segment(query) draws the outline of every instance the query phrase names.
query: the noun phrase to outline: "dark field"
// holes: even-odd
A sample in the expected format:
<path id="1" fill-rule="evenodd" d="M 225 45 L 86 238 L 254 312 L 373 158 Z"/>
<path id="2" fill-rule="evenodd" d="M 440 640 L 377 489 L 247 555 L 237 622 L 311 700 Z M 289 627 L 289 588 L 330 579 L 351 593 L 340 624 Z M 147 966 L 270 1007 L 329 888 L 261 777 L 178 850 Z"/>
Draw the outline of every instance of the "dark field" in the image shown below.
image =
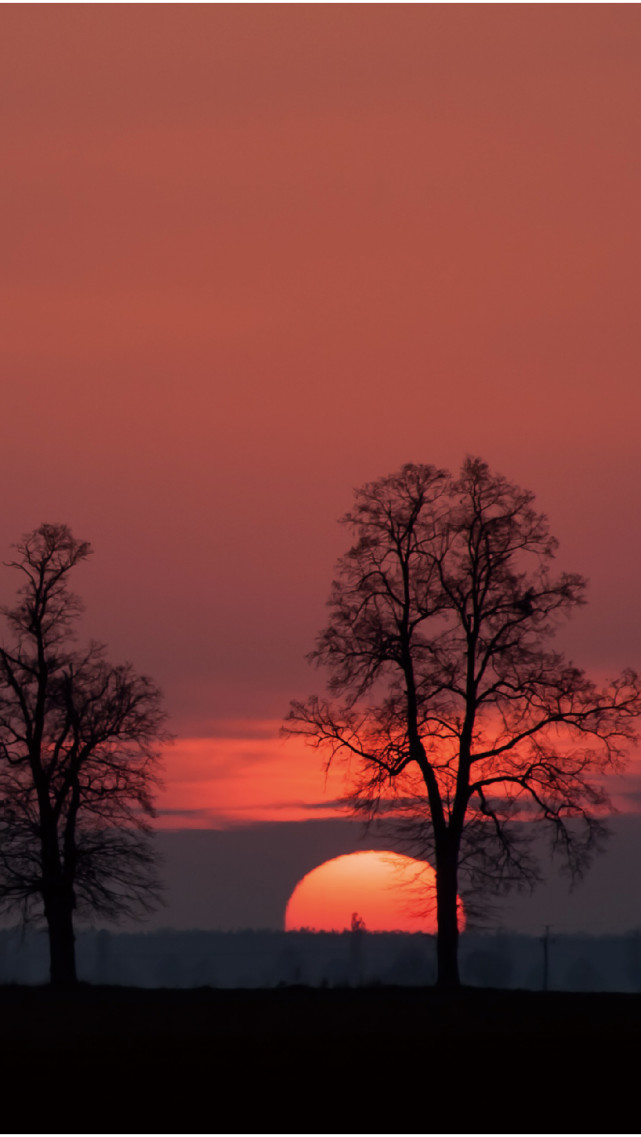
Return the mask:
<path id="1" fill-rule="evenodd" d="M 88 986 L 68 994 L 44 988 L 0 987 L 0 1041 L 3 1078 L 3 1132 L 634 1132 L 639 1130 L 638 1067 L 641 1054 L 641 995 L 542 993 L 469 989 L 449 998 L 426 988 L 219 990 L 152 990 Z"/>

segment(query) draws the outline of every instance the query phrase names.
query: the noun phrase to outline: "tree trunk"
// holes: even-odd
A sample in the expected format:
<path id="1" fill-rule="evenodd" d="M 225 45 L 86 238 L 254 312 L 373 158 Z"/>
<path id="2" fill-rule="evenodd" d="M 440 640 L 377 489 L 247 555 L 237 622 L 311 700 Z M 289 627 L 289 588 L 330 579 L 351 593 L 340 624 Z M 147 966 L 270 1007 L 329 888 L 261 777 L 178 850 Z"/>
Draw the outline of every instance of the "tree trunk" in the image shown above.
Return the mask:
<path id="1" fill-rule="evenodd" d="M 70 987 L 77 984 L 75 949 L 75 937 L 73 923 L 73 894 L 63 890 L 45 900 L 45 915 L 49 939 L 50 957 L 50 984 L 56 987 Z"/>
<path id="2" fill-rule="evenodd" d="M 442 990 L 457 990 L 460 986 L 458 962 L 458 948 L 459 938 L 457 904 L 457 856 L 453 850 L 448 849 L 436 855 L 437 917 L 437 987 Z"/>

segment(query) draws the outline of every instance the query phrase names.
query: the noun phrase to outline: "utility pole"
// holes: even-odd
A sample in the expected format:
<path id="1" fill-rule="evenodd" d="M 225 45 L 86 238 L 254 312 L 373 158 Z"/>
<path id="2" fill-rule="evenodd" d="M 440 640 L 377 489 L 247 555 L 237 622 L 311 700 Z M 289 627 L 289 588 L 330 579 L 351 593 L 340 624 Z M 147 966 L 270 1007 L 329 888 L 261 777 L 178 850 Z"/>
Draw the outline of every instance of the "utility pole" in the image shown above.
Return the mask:
<path id="1" fill-rule="evenodd" d="M 543 983 L 542 987 L 543 991 L 548 991 L 549 987 L 549 935 L 551 925 L 546 924 L 542 942 L 543 946 Z"/>

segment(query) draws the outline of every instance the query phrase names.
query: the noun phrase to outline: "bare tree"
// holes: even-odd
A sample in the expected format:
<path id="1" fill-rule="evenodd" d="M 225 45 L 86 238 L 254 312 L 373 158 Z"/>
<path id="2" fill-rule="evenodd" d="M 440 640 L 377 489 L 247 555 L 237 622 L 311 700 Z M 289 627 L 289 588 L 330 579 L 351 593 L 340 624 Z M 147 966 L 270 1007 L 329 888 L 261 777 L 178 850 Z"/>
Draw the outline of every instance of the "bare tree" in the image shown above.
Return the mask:
<path id="1" fill-rule="evenodd" d="M 482 460 L 468 458 L 458 479 L 435 467 L 412 464 L 357 491 L 354 509 L 343 518 L 356 541 L 339 563 L 329 602 L 331 616 L 310 658 L 329 670 L 329 698 L 292 703 L 285 729 L 326 750 L 328 766 L 337 755 L 351 759 L 351 803 L 371 816 L 384 807 L 398 817 L 410 814 L 413 837 L 420 836 L 422 852 L 433 856 L 436 873 L 438 984 L 449 987 L 459 986 L 457 896 L 461 882 L 492 889 L 536 881 L 539 872 L 531 840 L 535 821 L 548 828 L 555 848 L 564 852 L 572 874 L 581 874 L 604 833 L 602 820 L 608 804 L 601 777 L 608 771 L 620 769 L 641 705 L 640 683 L 632 670 L 600 688 L 548 644 L 561 619 L 584 601 L 585 582 L 577 574 L 550 575 L 556 546 L 545 517 L 533 509 L 533 496 L 491 472 Z"/>
<path id="2" fill-rule="evenodd" d="M 84 651 L 74 648 L 74 622 L 82 606 L 68 586 L 69 573 L 92 552 L 88 543 L 76 540 L 65 525 L 42 525 L 16 545 L 17 559 L 10 563 L 23 577 L 16 606 L 2 609 L 10 630 L 10 641 L 0 649 L 0 909 L 20 909 L 25 919 L 34 913 L 44 914 L 49 937 L 51 982 L 59 986 L 76 983 L 74 915 L 95 912 L 111 918 L 154 906 L 160 894 L 148 822 L 153 815 L 152 793 L 158 784 L 158 745 L 166 736 L 159 690 L 150 680 L 135 673 L 130 665 L 113 666 L 106 661 L 104 648 L 92 642 Z"/>

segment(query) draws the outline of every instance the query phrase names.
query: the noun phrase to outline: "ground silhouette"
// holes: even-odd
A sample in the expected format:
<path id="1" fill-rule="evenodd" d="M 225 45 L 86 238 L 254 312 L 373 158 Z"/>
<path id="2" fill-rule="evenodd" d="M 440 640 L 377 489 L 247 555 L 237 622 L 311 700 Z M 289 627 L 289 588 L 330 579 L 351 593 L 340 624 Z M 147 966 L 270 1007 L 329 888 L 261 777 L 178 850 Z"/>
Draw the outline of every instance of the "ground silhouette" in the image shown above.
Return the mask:
<path id="1" fill-rule="evenodd" d="M 82 986 L 68 993 L 49 988 L 0 987 L 0 1058 L 4 1075 L 3 1118 L 5 1131 L 24 1132 L 571 1132 L 633 1132 L 637 1127 L 636 1077 L 629 1064 L 641 1045 L 641 996 L 512 992 L 466 988 L 450 994 L 432 988 L 318 989 L 295 987 L 266 990 L 150 990 Z"/>

